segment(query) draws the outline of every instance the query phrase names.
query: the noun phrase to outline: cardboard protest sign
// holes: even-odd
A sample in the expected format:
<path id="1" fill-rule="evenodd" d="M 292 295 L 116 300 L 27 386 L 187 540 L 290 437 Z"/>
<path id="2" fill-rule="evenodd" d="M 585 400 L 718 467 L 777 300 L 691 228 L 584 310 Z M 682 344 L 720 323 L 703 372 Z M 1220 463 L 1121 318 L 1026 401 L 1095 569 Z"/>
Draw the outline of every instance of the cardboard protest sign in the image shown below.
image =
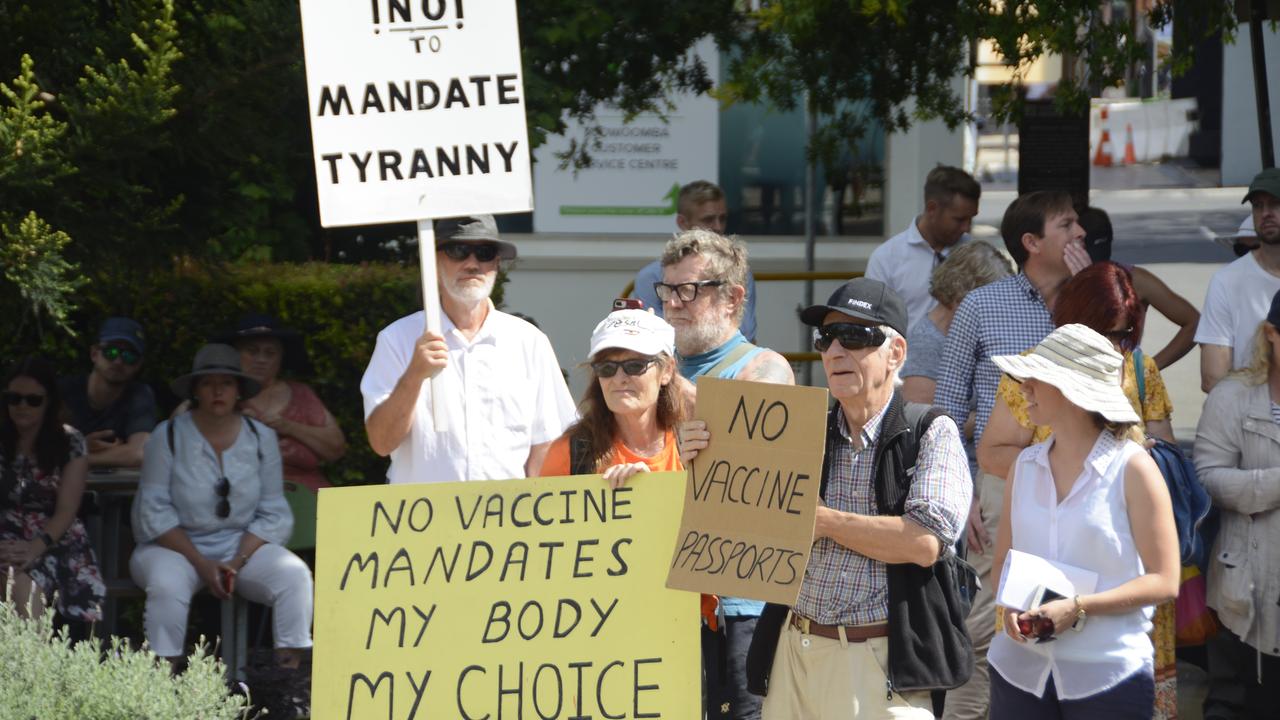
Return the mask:
<path id="1" fill-rule="evenodd" d="M 706 422 L 712 440 L 694 459 L 687 476 L 683 516 L 667 579 L 668 587 L 793 605 L 799 592 L 810 552 L 825 448 L 826 389 L 699 377 L 697 381 L 696 417 Z"/>
<path id="2" fill-rule="evenodd" d="M 322 225 L 326 227 L 394 222 L 485 213 L 523 212 L 532 209 L 531 175 L 515 0 L 474 3 L 457 0 L 300 0 L 313 145 Z"/>
<path id="3" fill-rule="evenodd" d="M 683 489 L 681 473 L 646 474 L 618 491 L 610 491 L 599 476 L 460 483 L 390 485 L 326 489 L 319 495 L 312 708 L 316 719 L 386 718 L 692 718 L 700 715 L 699 613 L 697 595 L 664 588 L 665 565 L 677 524 L 671 511 Z"/>

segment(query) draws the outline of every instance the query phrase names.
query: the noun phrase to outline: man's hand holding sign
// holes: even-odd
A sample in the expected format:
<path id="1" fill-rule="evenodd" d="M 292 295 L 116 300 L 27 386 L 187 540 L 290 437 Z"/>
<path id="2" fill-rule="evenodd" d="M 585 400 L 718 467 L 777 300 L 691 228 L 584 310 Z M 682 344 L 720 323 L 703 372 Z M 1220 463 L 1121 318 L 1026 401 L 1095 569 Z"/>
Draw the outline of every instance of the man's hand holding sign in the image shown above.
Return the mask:
<path id="1" fill-rule="evenodd" d="M 696 413 L 699 421 L 681 428 L 680 446 L 690 470 L 685 493 L 684 515 L 667 582 L 668 587 L 702 591 L 789 604 L 794 602 L 802 582 L 812 540 L 824 450 L 822 429 L 827 400 L 826 390 L 700 377 Z"/>

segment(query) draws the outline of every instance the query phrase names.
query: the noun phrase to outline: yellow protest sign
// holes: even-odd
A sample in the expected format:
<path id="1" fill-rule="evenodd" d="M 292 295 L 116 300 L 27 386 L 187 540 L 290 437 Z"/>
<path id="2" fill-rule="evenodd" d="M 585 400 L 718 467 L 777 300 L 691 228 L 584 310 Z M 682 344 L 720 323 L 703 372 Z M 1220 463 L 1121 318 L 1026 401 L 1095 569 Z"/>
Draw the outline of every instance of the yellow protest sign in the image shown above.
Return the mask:
<path id="1" fill-rule="evenodd" d="M 682 522 L 667 580 L 668 587 L 793 605 L 802 583 L 812 541 L 824 453 L 827 394 L 826 389 L 700 377 L 697 382 L 696 418 L 706 421 L 711 443 L 695 457 L 687 475 Z"/>
<path id="2" fill-rule="evenodd" d="M 319 494 L 312 708 L 317 720 L 457 718 L 461 720 L 621 718 L 692 718 L 700 716 L 699 596 L 663 587 L 667 561 L 677 526 L 672 510 L 684 489 L 682 473 L 643 474 L 618 491 L 609 490 L 600 476 L 460 483 L 406 484 L 326 489 Z"/>

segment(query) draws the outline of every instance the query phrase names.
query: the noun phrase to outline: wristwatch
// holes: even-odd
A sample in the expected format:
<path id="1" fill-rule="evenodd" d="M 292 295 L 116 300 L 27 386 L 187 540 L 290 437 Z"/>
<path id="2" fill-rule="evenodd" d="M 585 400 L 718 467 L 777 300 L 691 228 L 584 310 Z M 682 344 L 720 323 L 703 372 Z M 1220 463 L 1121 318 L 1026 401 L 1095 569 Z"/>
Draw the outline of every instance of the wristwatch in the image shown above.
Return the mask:
<path id="1" fill-rule="evenodd" d="M 1078 594 L 1074 596 L 1075 613 L 1076 619 L 1073 625 L 1074 628 L 1086 619 L 1087 613 Z"/>
<path id="2" fill-rule="evenodd" d="M 55 542 L 51 536 L 47 531 L 42 531 L 36 536 L 46 545 L 46 551 L 50 549 L 54 546 Z"/>

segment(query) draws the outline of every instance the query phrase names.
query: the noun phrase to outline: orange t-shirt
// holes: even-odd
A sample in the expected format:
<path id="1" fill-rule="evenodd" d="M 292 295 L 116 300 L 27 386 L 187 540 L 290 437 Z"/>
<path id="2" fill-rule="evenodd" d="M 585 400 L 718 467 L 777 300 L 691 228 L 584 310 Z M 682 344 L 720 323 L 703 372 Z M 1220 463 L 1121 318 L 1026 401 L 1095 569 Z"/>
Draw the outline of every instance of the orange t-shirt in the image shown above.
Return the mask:
<path id="1" fill-rule="evenodd" d="M 627 464 L 641 462 L 645 463 L 651 472 L 680 471 L 684 469 L 677 452 L 674 433 L 670 430 L 666 433 L 664 447 L 658 454 L 647 458 L 636 455 L 619 440 L 614 443 L 614 464 Z M 570 461 L 569 438 L 567 434 L 559 438 L 550 446 L 539 475 L 545 477 L 566 476 L 570 475 Z"/>

